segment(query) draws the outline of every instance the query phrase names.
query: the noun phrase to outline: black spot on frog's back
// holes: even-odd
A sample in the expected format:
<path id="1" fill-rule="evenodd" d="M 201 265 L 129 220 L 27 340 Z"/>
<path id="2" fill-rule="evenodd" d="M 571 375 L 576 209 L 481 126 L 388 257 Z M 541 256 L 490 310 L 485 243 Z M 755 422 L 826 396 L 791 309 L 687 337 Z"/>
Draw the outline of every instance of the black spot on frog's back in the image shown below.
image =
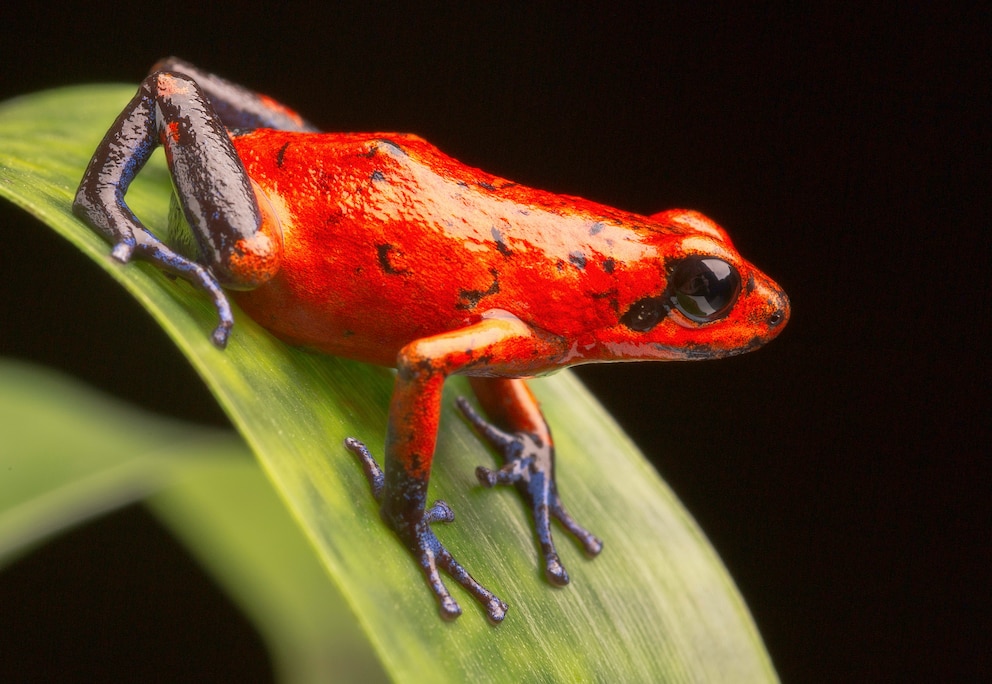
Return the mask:
<path id="1" fill-rule="evenodd" d="M 497 250 L 503 256 L 508 258 L 513 255 L 513 251 L 507 245 L 501 233 L 497 227 L 493 226 L 491 230 L 491 234 L 495 242 Z"/>
<path id="2" fill-rule="evenodd" d="M 475 309 L 483 298 L 500 292 L 499 275 L 497 269 L 490 269 L 490 272 L 493 277 L 493 281 L 489 288 L 485 291 L 464 289 L 459 290 L 459 301 L 456 305 L 456 309 L 461 310 L 471 310 Z"/>
<path id="3" fill-rule="evenodd" d="M 282 168 L 284 161 L 286 152 L 291 142 L 288 141 L 282 145 L 277 152 L 276 157 L 276 164 L 277 168 Z"/>
<path id="4" fill-rule="evenodd" d="M 376 245 L 378 263 L 383 272 L 390 275 L 402 275 L 408 273 L 408 269 L 396 268 L 392 262 L 392 255 L 396 249 L 392 244 L 384 243 Z"/>

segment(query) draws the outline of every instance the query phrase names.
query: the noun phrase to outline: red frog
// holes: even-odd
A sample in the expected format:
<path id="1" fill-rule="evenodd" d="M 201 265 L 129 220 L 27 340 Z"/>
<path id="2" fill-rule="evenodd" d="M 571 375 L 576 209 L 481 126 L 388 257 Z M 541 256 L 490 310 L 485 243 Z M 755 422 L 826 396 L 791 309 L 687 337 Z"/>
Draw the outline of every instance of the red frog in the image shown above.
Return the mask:
<path id="1" fill-rule="evenodd" d="M 321 133 L 281 104 L 173 58 L 158 63 L 97 148 L 78 189 L 73 211 L 112 243 L 112 256 L 122 263 L 139 256 L 205 290 L 221 318 L 212 339 L 219 348 L 227 344 L 234 323 L 228 293 L 245 313 L 285 342 L 397 369 L 387 428 L 384 470 L 358 439 L 345 442 L 360 460 L 383 518 L 419 564 L 445 618 L 456 618 L 462 611 L 441 580 L 443 570 L 481 603 L 490 621 L 501 622 L 508 606 L 474 579 L 438 540 L 429 525 L 453 520 L 452 510 L 442 502 L 426 505 L 444 382 L 452 373 L 469 376 L 474 393 L 493 423 L 483 420 L 463 398 L 458 404 L 478 430 L 502 455 L 504 465 L 496 471 L 481 467 L 476 472 L 482 485 L 515 484 L 533 510 L 547 578 L 558 586 L 570 581 L 554 545 L 549 521 L 556 518 L 591 557 L 599 553 L 603 543 L 568 515 L 556 491 L 552 435 L 524 379 L 578 364 L 615 361 L 715 359 L 754 350 L 778 335 L 789 318 L 789 301 L 778 285 L 739 255 L 723 229 L 699 213 L 677 209 L 646 216 L 523 186 L 459 163 L 417 136 L 392 133 Z M 169 239 L 163 242 L 142 225 L 123 200 L 129 185 L 158 144 L 164 147 L 175 190 Z"/>

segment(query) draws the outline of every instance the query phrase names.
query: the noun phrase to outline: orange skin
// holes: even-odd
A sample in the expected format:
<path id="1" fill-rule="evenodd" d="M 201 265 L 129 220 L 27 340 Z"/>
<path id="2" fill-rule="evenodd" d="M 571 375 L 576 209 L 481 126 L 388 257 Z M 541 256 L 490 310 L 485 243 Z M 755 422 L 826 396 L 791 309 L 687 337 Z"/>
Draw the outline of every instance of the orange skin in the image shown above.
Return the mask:
<path id="1" fill-rule="evenodd" d="M 242 310 L 282 340 L 332 354 L 399 369 L 389 413 L 384 474 L 361 443 L 350 439 L 348 445 L 361 458 L 384 518 L 418 560 L 446 618 L 461 613 L 439 577 L 438 565 L 474 595 L 494 622 L 503 618 L 507 606 L 472 579 L 439 543 L 428 525 L 453 517 L 444 503 L 427 509 L 426 497 L 439 419 L 442 384 L 452 374 L 468 375 L 485 412 L 508 433 L 488 424 L 465 405 L 467 415 L 489 441 L 506 453 L 502 471 L 479 470 L 483 484 L 515 483 L 533 504 L 549 579 L 559 585 L 569 581 L 546 528 L 549 510 L 592 556 L 602 543 L 572 520 L 560 505 L 554 483 L 552 435 L 523 379 L 573 365 L 609 361 L 710 359 L 739 354 L 761 346 L 782 331 L 789 316 L 788 298 L 776 284 L 737 253 L 723 229 L 696 211 L 672 210 L 645 217 L 576 198 L 528 188 L 459 163 L 415 135 L 313 133 L 295 113 L 271 101 L 184 64 L 171 60 L 149 77 L 94 156 L 77 196 L 76 212 L 115 243 L 114 255 L 125 262 L 133 251 L 197 283 L 211 294 L 224 321 L 226 301 L 216 282 L 227 286 Z M 144 154 L 143 142 L 120 143 L 136 126 L 163 144 L 199 253 L 181 257 L 119 222 L 105 198 L 125 187 L 142 162 L 120 168 L 119 158 Z M 700 259 L 717 260 L 739 286 L 718 302 L 718 312 L 693 317 L 674 296 L 680 265 Z M 223 134 L 233 124 L 214 115 L 206 99 L 233 107 L 258 106 L 292 131 L 267 128 Z M 253 226 L 212 225 L 190 207 L 213 202 L 258 217 Z M 521 448 L 542 464 L 540 474 L 510 474 Z M 632 313 L 643 301 L 651 304 L 648 323 L 633 323 Z M 230 320 L 214 333 L 219 345 L 225 344 Z M 243 186 L 237 198 L 220 194 L 239 181 Z M 244 166 L 223 182 L 214 181 L 239 162 Z M 207 169 L 191 180 L 179 170 L 198 167 Z"/>
<path id="2" fill-rule="evenodd" d="M 509 312 L 541 339 L 539 355 L 528 345 L 499 358 L 458 367 L 465 374 L 529 376 L 581 363 L 628 360 L 670 360 L 738 354 L 767 342 L 784 327 L 768 323 L 774 313 L 787 311 L 787 301 L 776 284 L 737 254 L 723 230 L 699 213 L 675 210 L 644 217 L 576 198 L 528 188 L 463 165 L 416 136 L 395 134 L 314 134 L 261 130 L 234 139 L 235 148 L 281 227 L 284 243 L 279 272 L 264 286 L 234 296 L 245 311 L 283 339 L 337 355 L 394 367 L 401 348 L 414 341 L 477 324 L 491 311 Z M 725 319 L 701 326 L 673 314 L 646 336 L 618 324 L 621 314 L 646 293 L 665 290 L 664 263 L 691 254 L 717 255 L 734 265 L 745 282 L 754 281 Z"/>

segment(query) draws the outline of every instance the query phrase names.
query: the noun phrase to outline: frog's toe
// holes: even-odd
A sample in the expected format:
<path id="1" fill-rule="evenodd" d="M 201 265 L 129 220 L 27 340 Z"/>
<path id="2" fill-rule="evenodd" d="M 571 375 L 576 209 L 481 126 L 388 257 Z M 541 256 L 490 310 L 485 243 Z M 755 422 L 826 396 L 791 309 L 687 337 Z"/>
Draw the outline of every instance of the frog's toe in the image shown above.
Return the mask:
<path id="1" fill-rule="evenodd" d="M 453 522 L 455 518 L 454 512 L 447 503 L 442 500 L 438 500 L 429 508 L 425 512 L 424 518 L 427 523 L 439 522 L 448 523 Z"/>
<path id="2" fill-rule="evenodd" d="M 599 538 L 583 527 L 566 511 L 559 498 L 555 495 L 554 500 L 550 508 L 550 513 L 582 546 L 586 554 L 590 557 L 594 557 L 603 551 L 603 542 Z"/>
<path id="3" fill-rule="evenodd" d="M 213 343 L 217 348 L 222 349 L 226 348 L 232 326 L 226 322 L 222 322 L 216 327 L 211 336 L 211 339 Z"/>
<path id="4" fill-rule="evenodd" d="M 344 441 L 344 446 L 358 457 L 370 486 L 373 497 L 376 501 L 381 501 L 381 497 L 385 479 L 383 471 L 364 443 L 357 439 L 352 437 L 347 437 Z"/>
<path id="5" fill-rule="evenodd" d="M 111 254 L 112 258 L 123 264 L 127 263 L 131 260 L 135 247 L 134 239 L 130 240 L 123 240 L 115 244 L 112 249 Z"/>
<path id="6" fill-rule="evenodd" d="M 495 624 L 499 624 L 505 618 L 508 607 L 506 603 L 494 596 L 485 606 L 489 620 Z"/>
<path id="7" fill-rule="evenodd" d="M 478 466 L 475 471 L 476 477 L 480 484 L 488 488 L 492 488 L 498 484 L 513 484 L 521 478 L 513 472 L 515 464 L 512 463 L 499 470 L 493 470 L 483 466 Z"/>
<path id="8" fill-rule="evenodd" d="M 450 596 L 446 596 L 439 599 L 439 612 L 442 618 L 448 621 L 452 621 L 458 618 L 463 613 L 458 603 Z"/>
<path id="9" fill-rule="evenodd" d="M 568 574 L 556 553 L 554 557 L 546 560 L 545 574 L 549 582 L 556 586 L 564 586 L 568 584 L 570 580 Z"/>
<path id="10" fill-rule="evenodd" d="M 458 608 L 437 575 L 437 568 L 441 569 L 474 597 L 484 609 L 490 622 L 497 624 L 503 620 L 508 608 L 507 604 L 473 578 L 468 572 L 440 543 L 428 529 L 421 542 L 427 546 L 432 547 L 433 553 L 429 555 L 432 563 L 432 567 L 424 567 L 429 583 L 438 598 L 440 610 L 443 617 L 452 619 L 461 613 L 447 614 L 449 602 Z"/>

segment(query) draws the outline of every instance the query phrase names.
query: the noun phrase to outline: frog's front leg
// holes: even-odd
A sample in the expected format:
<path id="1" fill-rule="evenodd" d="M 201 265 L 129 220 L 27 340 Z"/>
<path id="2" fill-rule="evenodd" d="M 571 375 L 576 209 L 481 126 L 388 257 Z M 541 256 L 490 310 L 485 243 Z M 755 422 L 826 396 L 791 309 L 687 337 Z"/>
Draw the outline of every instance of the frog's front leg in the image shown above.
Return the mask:
<path id="1" fill-rule="evenodd" d="M 221 286 L 252 287 L 268 279 L 277 270 L 281 248 L 278 229 L 249 178 L 225 128 L 201 89 L 186 75 L 161 70 L 145 78 L 138 91 L 104 137 L 85 172 L 74 201 L 73 212 L 101 233 L 113 246 L 112 257 L 126 264 L 135 254 L 191 282 L 210 294 L 221 321 L 212 336 L 218 346 L 224 347 L 233 322 L 230 306 Z M 145 228 L 123 200 L 130 184 L 160 143 L 165 149 L 176 194 L 191 229 L 198 253 L 194 256 L 178 253 Z"/>
<path id="2" fill-rule="evenodd" d="M 345 445 L 360 457 L 383 519 L 413 555 L 438 601 L 441 615 L 450 620 L 461 614 L 460 606 L 450 595 L 440 575 L 440 570 L 448 574 L 482 604 L 491 622 L 501 622 L 507 610 L 506 604 L 474 579 L 452 556 L 431 530 L 431 522 L 452 522 L 454 514 L 443 501 L 427 508 L 427 493 L 440 415 L 443 383 L 453 373 L 504 372 L 516 361 L 522 349 L 533 349 L 537 357 L 546 358 L 562 352 L 555 342 L 536 337 L 527 326 L 513 316 L 497 316 L 460 330 L 416 341 L 404 347 L 399 356 L 396 382 L 389 412 L 384 472 L 361 442 L 350 438 Z"/>
<path id="3" fill-rule="evenodd" d="M 580 542 L 587 555 L 594 556 L 600 553 L 603 547 L 601 540 L 577 523 L 561 502 L 555 478 L 555 456 L 551 433 L 535 398 L 522 379 L 470 378 L 473 390 L 486 412 L 494 422 L 508 429 L 504 430 L 482 418 L 464 398 L 459 398 L 458 405 L 469 420 L 502 456 L 504 465 L 496 471 L 480 466 L 475 470 L 480 483 L 488 487 L 503 484 L 514 484 L 530 507 L 534 517 L 535 530 L 544 560 L 546 577 L 553 585 L 564 586 L 570 579 L 560 560 L 551 532 L 551 518 L 555 519 Z"/>

